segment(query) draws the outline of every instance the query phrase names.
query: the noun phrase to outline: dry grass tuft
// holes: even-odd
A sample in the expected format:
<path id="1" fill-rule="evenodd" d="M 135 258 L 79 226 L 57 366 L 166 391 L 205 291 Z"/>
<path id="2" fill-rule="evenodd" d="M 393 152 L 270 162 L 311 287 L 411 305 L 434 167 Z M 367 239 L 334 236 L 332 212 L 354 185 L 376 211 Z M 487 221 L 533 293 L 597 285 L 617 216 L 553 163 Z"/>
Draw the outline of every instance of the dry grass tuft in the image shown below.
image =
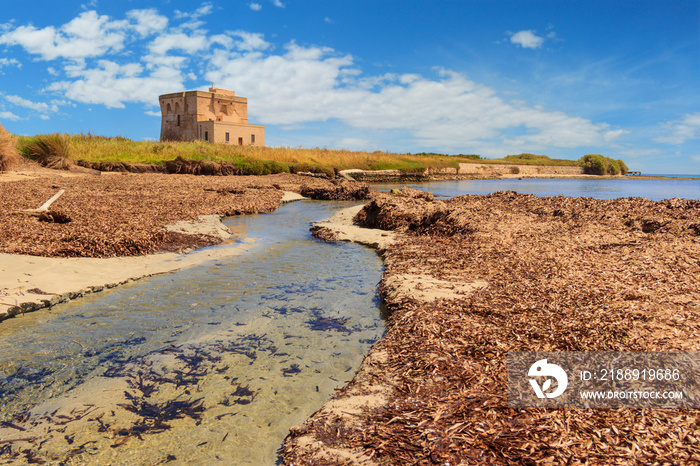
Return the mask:
<path id="1" fill-rule="evenodd" d="M 55 133 L 50 134 L 39 135 L 21 142 L 19 150 L 26 157 L 36 161 L 47 168 L 68 170 L 72 165 L 70 158 L 70 138 L 66 135 Z"/>
<path id="2" fill-rule="evenodd" d="M 1 124 L 0 127 L 0 172 L 8 170 L 19 161 L 18 152 L 16 148 L 16 141 L 13 135 L 6 130 Z"/>

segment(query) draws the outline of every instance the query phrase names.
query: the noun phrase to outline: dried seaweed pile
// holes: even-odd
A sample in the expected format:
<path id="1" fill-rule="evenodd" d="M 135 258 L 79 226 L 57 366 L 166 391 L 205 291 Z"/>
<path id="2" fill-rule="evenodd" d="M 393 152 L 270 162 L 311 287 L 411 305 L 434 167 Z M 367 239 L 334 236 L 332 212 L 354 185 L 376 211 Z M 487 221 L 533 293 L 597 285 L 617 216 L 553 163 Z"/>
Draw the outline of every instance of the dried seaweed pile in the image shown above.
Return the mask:
<path id="1" fill-rule="evenodd" d="M 357 218 L 366 224 L 405 231 L 404 241 L 387 250 L 385 276 L 418 272 L 454 282 L 486 280 L 490 286 L 473 294 L 429 302 L 408 298 L 388 299 L 386 304 L 392 313 L 382 347 L 390 356 L 384 369 L 397 380 L 393 397 L 384 408 L 372 411 L 353 424 L 329 416 L 306 424 L 317 440 L 348 449 L 359 449 L 379 464 L 700 464 L 700 410 L 581 410 L 508 409 L 507 401 L 506 359 L 508 351 L 607 350 L 700 350 L 700 202 L 675 199 L 659 202 L 636 198 L 604 201 L 581 198 L 544 198 L 507 192 L 437 201 L 404 191 L 397 196 L 378 195 Z M 307 450 L 288 448 L 285 460 L 288 464 L 312 464 Z"/>
<path id="2" fill-rule="evenodd" d="M 216 243 L 219 239 L 201 235 L 185 235 L 163 231 L 162 227 L 176 221 L 193 219 L 199 215 L 212 214 L 224 216 L 274 211 L 278 206 L 282 190 L 299 191 L 302 184 L 311 184 L 317 188 L 335 189 L 328 181 L 290 175 L 276 175 L 260 177 L 199 177 L 187 175 L 125 174 L 119 175 L 58 177 L 0 183 L 0 252 L 63 257 L 103 257 L 141 255 L 163 250 L 175 250 L 191 247 L 199 247 Z M 51 206 L 51 211 L 43 219 L 20 213 L 24 209 L 36 209 L 60 189 L 65 189 L 66 193 Z"/>
<path id="3" fill-rule="evenodd" d="M 306 197 L 317 200 L 360 200 L 369 199 L 371 190 L 366 183 L 353 182 L 342 179 L 334 180 L 330 181 L 332 187 L 322 186 L 304 185 L 301 189 L 301 194 Z"/>

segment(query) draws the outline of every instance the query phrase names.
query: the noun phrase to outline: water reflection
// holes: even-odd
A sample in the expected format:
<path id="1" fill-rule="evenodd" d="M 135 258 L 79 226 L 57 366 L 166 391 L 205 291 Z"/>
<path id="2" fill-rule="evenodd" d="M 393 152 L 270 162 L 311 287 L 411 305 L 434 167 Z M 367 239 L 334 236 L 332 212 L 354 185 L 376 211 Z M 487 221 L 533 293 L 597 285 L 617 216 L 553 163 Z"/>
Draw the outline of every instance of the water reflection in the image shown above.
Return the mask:
<path id="1" fill-rule="evenodd" d="M 531 194 L 541 197 L 562 195 L 572 197 L 589 197 L 597 199 L 610 199 L 626 197 L 641 197 L 657 201 L 676 197 L 684 199 L 695 199 L 700 200 L 700 179 L 636 179 L 632 178 L 610 179 L 562 179 L 512 178 L 510 179 L 443 181 L 423 183 L 383 183 L 372 186 L 385 191 L 403 186 L 429 191 L 441 198 L 449 198 L 465 194 L 487 194 L 498 191 L 514 190 L 520 193 Z"/>

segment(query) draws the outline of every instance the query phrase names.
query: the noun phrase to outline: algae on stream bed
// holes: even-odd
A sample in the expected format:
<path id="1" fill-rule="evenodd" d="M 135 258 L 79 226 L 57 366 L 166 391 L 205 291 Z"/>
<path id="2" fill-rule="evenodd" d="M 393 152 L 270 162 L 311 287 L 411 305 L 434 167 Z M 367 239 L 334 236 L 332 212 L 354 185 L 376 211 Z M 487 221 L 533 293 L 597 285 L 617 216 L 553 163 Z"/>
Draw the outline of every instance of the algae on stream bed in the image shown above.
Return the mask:
<path id="1" fill-rule="evenodd" d="M 167 275 L 158 276 L 4 323 L 0 329 L 0 376 L 3 386 L 0 462 L 61 461 L 71 464 L 155 464 L 173 461 L 189 464 L 274 464 L 283 439 L 291 426 L 299 423 L 321 406 L 328 397 L 352 378 L 369 347 L 383 334 L 384 324 L 375 292 L 383 267 L 375 251 L 356 244 L 328 244 L 310 237 L 308 223 L 331 216 L 334 210 L 351 204 L 306 201 L 287 205 L 273 213 L 232 218 L 225 221 L 239 237 L 254 238 L 256 246 L 247 253 Z"/>

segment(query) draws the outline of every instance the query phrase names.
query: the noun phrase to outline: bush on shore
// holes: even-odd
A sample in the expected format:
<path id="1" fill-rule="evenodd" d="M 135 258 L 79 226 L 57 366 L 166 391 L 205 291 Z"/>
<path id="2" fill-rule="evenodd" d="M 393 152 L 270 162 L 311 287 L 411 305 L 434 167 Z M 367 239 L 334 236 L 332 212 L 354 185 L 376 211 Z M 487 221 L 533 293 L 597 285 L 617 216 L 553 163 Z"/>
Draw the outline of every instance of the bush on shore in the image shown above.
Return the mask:
<path id="1" fill-rule="evenodd" d="M 627 174 L 628 168 L 622 160 L 617 160 L 598 154 L 586 154 L 578 161 L 584 168 L 585 173 L 597 175 L 612 175 Z"/>
<path id="2" fill-rule="evenodd" d="M 16 147 L 16 142 L 14 136 L 10 133 L 0 124 L 0 172 L 9 170 L 14 165 L 18 162 L 18 153 Z"/>
<path id="3" fill-rule="evenodd" d="M 48 168 L 57 169 L 69 169 L 72 165 L 70 158 L 70 141 L 68 136 L 56 133 L 46 134 L 20 140 L 19 149 L 23 156 L 35 161 Z"/>

